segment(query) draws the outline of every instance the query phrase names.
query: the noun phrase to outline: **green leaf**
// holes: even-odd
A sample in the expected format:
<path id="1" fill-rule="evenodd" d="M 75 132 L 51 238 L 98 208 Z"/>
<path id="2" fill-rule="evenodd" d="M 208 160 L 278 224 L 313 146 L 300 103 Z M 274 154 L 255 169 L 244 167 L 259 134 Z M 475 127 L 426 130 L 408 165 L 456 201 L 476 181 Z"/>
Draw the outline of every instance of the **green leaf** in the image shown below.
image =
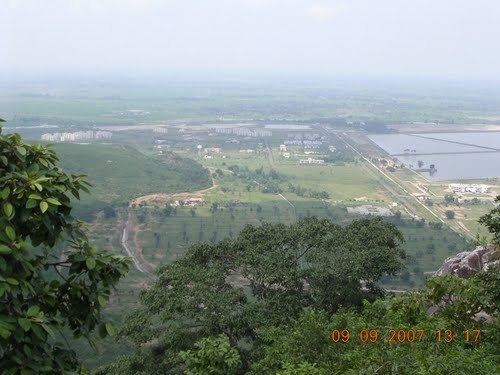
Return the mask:
<path id="1" fill-rule="evenodd" d="M 105 324 L 106 330 L 109 335 L 110 336 L 114 336 L 115 332 L 114 325 L 113 327 L 112 323 L 108 322 L 106 323 Z"/>
<path id="2" fill-rule="evenodd" d="M 8 284 L 15 285 L 19 285 L 19 283 L 16 279 L 12 278 L 6 278 L 5 280 Z"/>
<path id="3" fill-rule="evenodd" d="M 5 339 L 8 338 L 11 334 L 12 333 L 8 330 L 1 327 L 0 328 L 0 336 Z"/>
<path id="4" fill-rule="evenodd" d="M 99 324 L 98 331 L 99 335 L 101 338 L 105 338 L 107 335 L 106 325 L 104 323 L 100 323 L 102 324 Z"/>
<path id="5" fill-rule="evenodd" d="M 22 327 L 25 332 L 29 331 L 31 328 L 31 324 L 30 320 L 29 320 L 25 318 L 19 318 L 18 321 L 19 325 Z"/>
<path id="6" fill-rule="evenodd" d="M 28 200 L 26 204 L 26 208 L 28 209 L 35 208 L 33 207 L 37 206 L 37 201 L 33 199 L 28 199 Z"/>
<path id="7" fill-rule="evenodd" d="M 20 146 L 16 146 L 16 150 L 23 156 L 27 155 L 26 154 L 26 149 L 24 147 Z"/>
<path id="8" fill-rule="evenodd" d="M 36 194 L 30 194 L 28 197 L 28 199 L 41 200 L 42 200 L 42 197 L 40 195 Z"/>
<path id="9" fill-rule="evenodd" d="M 98 301 L 101 306 L 105 306 L 107 301 L 105 297 L 101 295 L 98 296 Z"/>
<path id="10" fill-rule="evenodd" d="M 35 325 L 33 325 L 32 328 L 33 331 L 37 337 L 43 340 L 47 339 L 45 333 L 41 330 L 39 326 Z"/>
<path id="11" fill-rule="evenodd" d="M 96 264 L 95 259 L 93 258 L 87 258 L 86 261 L 87 268 L 91 270 L 95 268 Z"/>
<path id="12" fill-rule="evenodd" d="M 16 237 L 16 235 L 15 230 L 10 226 L 8 226 L 5 228 L 5 232 L 8 237 L 11 241 L 14 241 Z"/>
<path id="13" fill-rule="evenodd" d="M 44 201 L 41 201 L 39 205 L 41 212 L 44 213 L 48 208 L 48 203 Z"/>
<path id="14" fill-rule="evenodd" d="M 58 206 L 62 204 L 56 199 L 54 198 L 46 198 L 46 201 L 51 204 L 53 205 L 57 205 Z"/>
<path id="15" fill-rule="evenodd" d="M 7 246 L 3 245 L 0 245 L 0 254 L 10 254 L 12 251 L 12 249 Z"/>
<path id="16" fill-rule="evenodd" d="M 54 334 L 50 327 L 51 326 L 49 326 L 45 324 L 41 324 L 42 327 L 50 336 L 54 336 Z"/>
<path id="17" fill-rule="evenodd" d="M 10 194 L 10 189 L 9 187 L 5 187 L 0 193 L 0 199 L 6 199 Z"/>
<path id="18" fill-rule="evenodd" d="M 12 216 L 14 210 L 12 204 L 8 202 L 5 202 L 3 206 L 3 210 L 7 218 L 11 217 L 11 214 Z"/>
<path id="19" fill-rule="evenodd" d="M 26 313 L 28 317 L 34 317 L 38 315 L 40 311 L 40 310 L 39 306 L 35 305 L 33 306 L 32 306 L 28 309 L 27 313 Z"/>

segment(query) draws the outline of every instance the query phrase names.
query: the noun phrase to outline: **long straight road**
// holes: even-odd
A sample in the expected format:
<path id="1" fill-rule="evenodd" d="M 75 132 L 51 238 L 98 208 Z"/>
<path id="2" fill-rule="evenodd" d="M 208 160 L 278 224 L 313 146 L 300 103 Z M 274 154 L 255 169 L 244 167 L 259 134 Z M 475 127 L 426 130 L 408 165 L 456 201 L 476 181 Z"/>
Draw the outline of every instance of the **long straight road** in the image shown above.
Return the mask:
<path id="1" fill-rule="evenodd" d="M 364 160 L 374 168 L 387 179 L 397 186 L 400 189 L 411 199 L 421 206 L 433 216 L 441 222 L 444 223 L 444 220 L 435 213 L 424 204 L 415 197 L 403 186 L 393 178 L 386 173 L 377 166 L 370 160 L 367 158 L 359 151 L 354 147 L 342 136 L 338 135 L 338 138 L 344 142 L 344 143 Z"/>
<path id="2" fill-rule="evenodd" d="M 442 223 L 446 223 L 440 216 L 428 207 L 409 192 L 401 183 L 397 181 L 382 170 L 371 161 L 367 158 L 358 150 L 346 140 L 346 136 L 344 133 L 343 135 L 337 134 L 338 138 L 348 147 L 364 160 L 367 164 L 371 166 L 376 170 L 384 177 L 395 185 L 404 192 L 407 197 L 422 207 L 434 217 L 438 219 Z M 470 238 L 474 238 L 474 235 L 466 227 L 461 221 L 457 220 L 454 225 L 450 225 L 454 230 L 469 237 Z M 393 189 L 386 189 L 394 195 Z M 444 211 L 441 213 L 444 214 Z"/>

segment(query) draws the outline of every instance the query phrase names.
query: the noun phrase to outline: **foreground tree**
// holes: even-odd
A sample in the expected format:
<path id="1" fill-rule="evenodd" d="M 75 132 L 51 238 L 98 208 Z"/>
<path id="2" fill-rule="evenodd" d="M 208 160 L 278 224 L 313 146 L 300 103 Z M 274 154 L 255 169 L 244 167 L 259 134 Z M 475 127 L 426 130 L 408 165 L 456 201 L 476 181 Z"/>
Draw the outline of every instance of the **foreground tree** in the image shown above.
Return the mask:
<path id="1" fill-rule="evenodd" d="M 497 267 L 466 280 L 451 276 L 433 278 L 421 292 L 405 294 L 387 299 L 379 299 L 372 303 L 366 302 L 362 312 L 345 311 L 330 315 L 321 310 L 305 309 L 299 317 L 289 324 L 265 329 L 263 335 L 264 353 L 251 367 L 250 374 L 299 374 L 303 372 L 288 369 L 312 368 L 310 374 L 336 374 L 340 375 L 377 374 L 395 374 L 402 375 L 425 374 L 443 375 L 452 374 L 468 374 L 487 375 L 497 373 L 499 337 L 498 308 L 498 292 L 500 288 L 500 273 Z M 428 314 L 428 308 L 435 305 L 451 294 L 455 297 L 443 308 L 434 314 Z M 348 329 L 350 337 L 344 341 L 333 342 L 331 335 L 332 331 Z M 479 311 L 488 312 L 493 319 L 493 323 L 480 322 L 473 316 Z M 408 341 L 399 342 L 400 337 L 391 335 L 391 330 L 399 331 Z"/>
<path id="2" fill-rule="evenodd" d="M 51 374 L 77 370 L 79 366 L 75 353 L 66 345 L 60 343 L 63 330 L 71 332 L 76 337 L 88 337 L 97 326 L 102 337 L 113 332 L 112 326 L 104 321 L 101 314 L 110 294 L 111 289 L 129 269 L 129 258 L 99 250 L 91 246 L 79 222 L 72 217 L 70 195 L 79 198 L 80 191 L 87 191 L 85 177 L 66 174 L 57 166 L 58 158 L 49 147 L 25 144 L 18 134 L 2 135 L 0 127 L 0 359 L 0 373 L 5 374 Z"/>
<path id="3" fill-rule="evenodd" d="M 500 195 L 498 195 L 495 200 L 496 205 L 497 204 L 496 208 L 495 208 L 488 213 L 484 215 L 479 219 L 479 223 L 483 224 L 493 236 L 493 240 L 492 241 L 496 246 L 500 246 Z"/>
<path id="4" fill-rule="evenodd" d="M 191 247 L 185 256 L 159 270 L 157 283 L 141 294 L 142 307 L 128 316 L 122 329 L 122 335 L 144 349 L 136 356 L 124 358 L 106 369 L 102 373 L 136 373 L 138 368 L 149 374 L 181 373 L 192 368 L 193 363 L 200 363 L 200 342 L 208 349 L 217 347 L 201 339 L 223 335 L 241 359 L 240 372 L 248 371 L 253 359 L 262 350 L 262 328 L 288 324 L 307 307 L 320 309 L 330 314 L 341 308 L 361 309 L 363 300 L 372 300 L 384 294 L 376 283 L 382 275 L 397 273 L 401 269 L 404 253 L 401 248 L 402 236 L 395 226 L 380 219 L 360 220 L 346 226 L 337 225 L 325 219 L 309 218 L 288 226 L 281 224 L 264 224 L 258 227 L 248 226 L 233 240 L 226 240 L 214 245 L 203 243 Z M 227 366 L 230 358 L 223 353 L 217 353 L 215 362 Z"/>

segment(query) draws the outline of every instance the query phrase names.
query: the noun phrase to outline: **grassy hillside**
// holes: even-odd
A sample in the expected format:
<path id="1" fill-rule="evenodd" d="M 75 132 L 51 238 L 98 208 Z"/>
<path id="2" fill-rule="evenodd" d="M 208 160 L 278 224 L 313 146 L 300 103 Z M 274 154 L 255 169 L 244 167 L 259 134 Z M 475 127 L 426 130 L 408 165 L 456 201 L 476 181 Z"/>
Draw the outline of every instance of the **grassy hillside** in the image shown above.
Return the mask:
<path id="1" fill-rule="evenodd" d="M 172 192 L 193 191 L 209 187 L 211 183 L 209 172 L 196 162 L 190 159 L 180 157 L 173 153 L 152 157 L 143 154 L 130 146 L 106 144 L 58 144 L 53 146 L 61 159 L 61 167 L 72 173 L 81 174 L 87 174 L 89 180 L 93 185 L 90 195 L 83 196 L 81 202 L 76 204 L 77 214 L 87 219 L 89 215 L 107 205 L 123 205 L 133 198 L 143 195 L 159 192 Z"/>

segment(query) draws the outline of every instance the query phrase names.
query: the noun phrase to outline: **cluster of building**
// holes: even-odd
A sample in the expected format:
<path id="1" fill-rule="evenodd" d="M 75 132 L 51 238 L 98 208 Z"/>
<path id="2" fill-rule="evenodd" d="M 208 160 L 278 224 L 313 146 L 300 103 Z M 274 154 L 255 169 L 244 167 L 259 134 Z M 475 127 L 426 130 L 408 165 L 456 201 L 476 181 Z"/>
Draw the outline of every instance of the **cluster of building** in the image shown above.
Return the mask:
<path id="1" fill-rule="evenodd" d="M 303 147 L 307 149 L 314 149 L 318 148 L 322 145 L 323 141 L 307 140 L 288 140 L 284 141 L 284 144 L 289 146 L 294 145 Z"/>
<path id="2" fill-rule="evenodd" d="M 290 152 L 288 152 L 287 147 L 285 144 L 280 144 L 279 146 L 279 150 L 284 158 L 289 159 L 291 156 Z"/>
<path id="3" fill-rule="evenodd" d="M 315 159 L 310 157 L 306 159 L 300 159 L 300 164 L 324 164 L 325 162 L 325 160 L 321 159 Z"/>
<path id="4" fill-rule="evenodd" d="M 484 194 L 490 192 L 490 187 L 486 185 L 470 184 L 462 184 L 456 183 L 454 184 L 450 184 L 449 186 L 450 190 L 451 190 L 456 193 L 480 193 Z"/>
<path id="5" fill-rule="evenodd" d="M 216 133 L 222 134 L 235 135 L 245 137 L 268 137 L 272 136 L 272 132 L 268 130 L 260 129 L 251 129 L 239 127 L 233 128 L 225 128 L 215 127 L 217 128 L 212 128 L 214 129 Z"/>
<path id="6" fill-rule="evenodd" d="M 289 133 L 287 134 L 287 138 L 293 140 L 321 140 L 325 139 L 320 134 L 316 133 L 311 133 L 308 132 L 304 133 Z"/>
<path id="7" fill-rule="evenodd" d="M 220 154 L 221 152 L 221 148 L 217 147 L 212 147 L 208 148 L 203 148 L 203 153 L 207 155 Z M 201 145 L 199 145 L 196 147 L 200 150 L 202 148 Z"/>
<path id="8" fill-rule="evenodd" d="M 112 137 L 112 132 L 106 131 L 77 131 L 79 132 L 48 133 L 42 134 L 41 139 L 45 141 L 57 141 L 61 142 L 68 141 L 70 142 L 82 140 L 104 139 L 108 139 Z"/>
<path id="9" fill-rule="evenodd" d="M 371 205 L 360 205 L 362 206 L 351 207 L 347 207 L 347 209 L 348 213 L 353 214 L 365 216 L 380 216 L 389 217 L 394 215 L 392 211 L 389 209 L 384 207 L 380 207 Z"/>
<path id="10" fill-rule="evenodd" d="M 171 206 L 176 207 L 180 206 L 195 207 L 203 204 L 204 202 L 202 198 L 196 198 L 192 197 L 185 200 L 177 200 L 171 203 Z"/>
<path id="11" fill-rule="evenodd" d="M 164 134 L 168 133 L 168 128 L 166 127 L 155 127 L 154 129 L 153 127 L 153 132 L 157 133 L 161 133 Z"/>

